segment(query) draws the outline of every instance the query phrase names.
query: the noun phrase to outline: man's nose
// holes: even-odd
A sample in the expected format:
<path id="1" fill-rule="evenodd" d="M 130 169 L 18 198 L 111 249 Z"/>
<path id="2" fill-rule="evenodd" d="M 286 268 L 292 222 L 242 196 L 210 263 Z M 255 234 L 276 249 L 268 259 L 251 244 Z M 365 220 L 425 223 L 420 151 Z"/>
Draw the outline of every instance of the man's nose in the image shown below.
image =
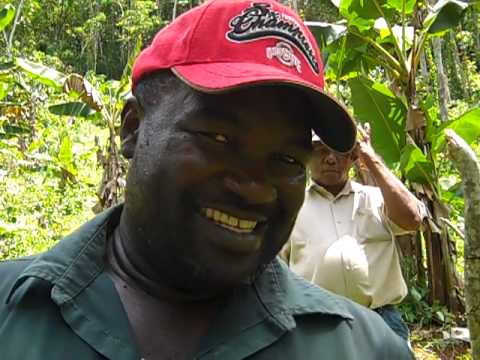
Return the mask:
<path id="1" fill-rule="evenodd" d="M 277 198 L 277 190 L 264 178 L 254 178 L 247 176 L 227 175 L 224 179 L 224 183 L 227 189 L 244 199 L 245 202 L 252 205 L 268 204 L 274 202 Z"/>
<path id="2" fill-rule="evenodd" d="M 334 154 L 332 153 L 328 153 L 330 154 L 327 154 L 325 158 L 325 162 L 329 165 L 335 165 L 337 161 L 337 160 Z"/>

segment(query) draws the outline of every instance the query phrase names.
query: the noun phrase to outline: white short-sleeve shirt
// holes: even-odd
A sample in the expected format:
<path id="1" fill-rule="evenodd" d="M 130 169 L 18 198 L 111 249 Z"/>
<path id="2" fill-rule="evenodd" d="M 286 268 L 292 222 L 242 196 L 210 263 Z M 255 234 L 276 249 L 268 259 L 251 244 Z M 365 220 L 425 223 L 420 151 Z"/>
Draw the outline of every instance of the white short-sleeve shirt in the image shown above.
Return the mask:
<path id="1" fill-rule="evenodd" d="M 350 180 L 338 195 L 334 196 L 317 184 L 313 183 L 307 189 L 304 203 L 299 213 L 289 241 L 282 252 L 282 257 L 287 260 L 291 269 L 311 282 L 331 291 L 349 298 L 367 307 L 376 308 L 389 304 L 399 303 L 407 294 L 407 288 L 401 270 L 398 251 L 393 236 L 408 232 L 395 225 L 385 216 L 384 203 L 380 188 L 362 185 Z"/>

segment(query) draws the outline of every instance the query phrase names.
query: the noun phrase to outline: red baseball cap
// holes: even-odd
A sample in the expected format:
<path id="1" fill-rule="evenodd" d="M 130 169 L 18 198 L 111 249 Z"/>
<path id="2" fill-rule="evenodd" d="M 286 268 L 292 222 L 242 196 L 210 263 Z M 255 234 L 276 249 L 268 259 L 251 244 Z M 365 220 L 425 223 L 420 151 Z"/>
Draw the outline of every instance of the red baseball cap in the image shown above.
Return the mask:
<path id="1" fill-rule="evenodd" d="M 155 37 L 151 45 L 141 52 L 134 65 L 132 75 L 133 89 L 145 75 L 164 69 L 170 69 L 177 77 L 196 90 L 209 93 L 223 92 L 245 86 L 260 84 L 277 84 L 302 88 L 312 100 L 318 115 L 311 125 L 314 131 L 326 145 L 339 152 L 348 152 L 353 148 L 356 138 L 356 126 L 350 115 L 343 105 L 324 92 L 323 66 L 317 44 L 312 34 L 295 12 L 274 0 L 262 0 L 257 2 L 250 0 L 211 0 L 183 14 L 159 32 Z"/>

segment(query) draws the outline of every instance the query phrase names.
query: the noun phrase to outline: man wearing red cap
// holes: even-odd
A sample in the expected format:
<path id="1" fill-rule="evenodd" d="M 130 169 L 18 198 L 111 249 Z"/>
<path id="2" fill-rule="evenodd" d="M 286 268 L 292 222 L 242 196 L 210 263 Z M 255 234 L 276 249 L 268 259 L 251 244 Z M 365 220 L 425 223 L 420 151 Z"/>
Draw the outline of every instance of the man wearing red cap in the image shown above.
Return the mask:
<path id="1" fill-rule="evenodd" d="M 104 212 L 67 237 L 49 251 L 32 258 L 9 261 L 0 266 L 0 348 L 4 359 L 223 359 L 411 359 L 408 348 L 375 313 L 298 279 L 275 257 L 288 238 L 304 196 L 306 168 L 312 149 L 310 134 L 312 129 L 332 148 L 347 152 L 355 142 L 355 126 L 344 109 L 323 92 L 322 63 L 313 37 L 295 13 L 272 0 L 262 2 L 213 0 L 188 12 L 157 34 L 151 45 L 141 53 L 133 69 L 133 94 L 122 114 L 122 152 L 130 161 L 124 204 Z"/>

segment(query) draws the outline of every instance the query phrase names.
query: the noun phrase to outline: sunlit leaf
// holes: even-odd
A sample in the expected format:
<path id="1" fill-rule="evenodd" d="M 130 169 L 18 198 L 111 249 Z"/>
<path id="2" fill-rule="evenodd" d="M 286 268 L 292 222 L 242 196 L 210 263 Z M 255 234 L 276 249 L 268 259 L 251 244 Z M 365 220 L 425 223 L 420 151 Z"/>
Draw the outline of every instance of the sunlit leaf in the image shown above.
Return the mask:
<path id="1" fill-rule="evenodd" d="M 6 4 L 0 11 L 0 31 L 2 31 L 13 21 L 15 14 L 15 8 L 10 4 Z"/>
<path id="2" fill-rule="evenodd" d="M 57 158 L 60 166 L 65 170 L 72 176 L 76 176 L 77 172 L 74 162 L 72 143 L 69 136 L 64 136 L 61 142 Z"/>
<path id="3" fill-rule="evenodd" d="M 394 95 L 386 86 L 380 83 L 376 83 L 368 79 L 362 77 L 358 77 L 349 81 L 352 97 L 352 102 L 356 118 L 361 122 L 369 122 L 372 130 L 372 143 L 377 152 L 381 155 L 387 164 L 391 164 L 400 160 L 401 150 L 405 143 L 405 132 L 404 132 L 407 109 L 401 100 Z"/>
<path id="4" fill-rule="evenodd" d="M 0 100 L 2 100 L 6 97 L 8 93 L 9 85 L 6 83 L 0 83 Z"/>
<path id="5" fill-rule="evenodd" d="M 374 27 L 379 33 L 381 39 L 383 39 L 391 35 L 390 31 L 386 22 L 384 18 L 382 17 L 383 18 L 378 18 L 375 22 Z"/>
<path id="6" fill-rule="evenodd" d="M 64 90 L 67 94 L 73 91 L 79 94 L 82 101 L 86 103 L 89 107 L 100 112 L 103 107 L 103 103 L 101 97 L 99 93 L 93 86 L 89 81 L 82 76 L 78 74 L 71 74 L 66 78 L 64 85 Z"/>
<path id="7" fill-rule="evenodd" d="M 339 8 L 341 15 L 348 19 L 353 18 L 354 15 L 364 19 L 376 19 L 382 16 L 375 5 L 374 1 L 370 0 L 367 1 L 363 0 L 341 0 Z M 386 2 L 383 0 L 377 0 L 380 6 Z"/>
<path id="8" fill-rule="evenodd" d="M 401 13 L 405 10 L 405 14 L 410 14 L 414 11 L 416 2 L 416 0 L 389 0 L 386 2 L 386 6 L 394 9 Z"/>
<path id="9" fill-rule="evenodd" d="M 50 106 L 49 109 L 50 112 L 56 115 L 62 116 L 83 117 L 87 117 L 95 113 L 96 111 L 92 109 L 86 104 L 82 102 L 67 102 L 69 103 L 64 103 Z"/>
<path id="10" fill-rule="evenodd" d="M 460 21 L 463 13 L 468 6 L 468 3 L 462 1 L 456 0 L 439 0 L 435 5 L 430 13 L 425 20 L 425 27 L 428 31 L 428 33 L 433 34 L 440 35 L 444 32 L 456 26 Z"/>
<path id="11" fill-rule="evenodd" d="M 434 179 L 434 167 L 432 163 L 428 160 L 422 152 L 416 145 L 412 144 L 407 144 L 404 148 L 401 155 L 400 162 L 400 168 L 407 179 L 412 182 L 424 184 L 432 183 Z"/>
<path id="12" fill-rule="evenodd" d="M 422 298 L 422 294 L 414 287 L 413 286 L 410 290 L 410 293 L 413 298 L 417 301 L 420 301 Z"/>
<path id="13" fill-rule="evenodd" d="M 72 144 L 70 138 L 67 136 L 63 137 L 59 150 L 58 157 L 58 158 L 62 164 L 69 166 L 73 161 L 73 157 Z"/>
<path id="14" fill-rule="evenodd" d="M 18 66 L 28 75 L 33 78 L 46 85 L 57 89 L 61 89 L 63 85 L 65 79 L 65 75 L 59 72 L 52 68 L 46 66 L 42 64 L 33 62 L 22 58 L 16 58 L 15 61 Z"/>
<path id="15" fill-rule="evenodd" d="M 405 48 L 408 50 L 411 46 L 413 42 L 414 36 L 414 28 L 410 26 L 406 26 L 408 27 L 405 27 L 405 42 L 406 40 Z M 402 26 L 396 25 L 395 24 L 392 28 L 394 35 L 396 38 L 401 49 L 403 46 L 403 30 Z"/>
<path id="16" fill-rule="evenodd" d="M 441 323 L 445 322 L 445 317 L 444 313 L 440 311 L 436 311 L 435 314 L 437 318 Z"/>
<path id="17" fill-rule="evenodd" d="M 393 0 L 341 0 L 339 8 L 340 14 L 346 19 L 347 19 L 350 26 L 356 26 L 362 29 L 366 24 L 365 20 L 371 21 L 372 26 L 375 20 L 380 17 L 385 16 L 389 18 L 395 13 L 394 6 L 387 6 Z"/>
<path id="18" fill-rule="evenodd" d="M 453 130 L 466 141 L 469 145 L 480 138 L 480 108 L 476 108 L 467 112 L 456 119 L 443 124 L 438 128 L 434 137 L 432 151 L 436 153 L 440 152 L 443 147 L 445 143 L 445 139 L 444 130 L 448 128 Z"/>
<path id="19" fill-rule="evenodd" d="M 391 38 L 391 34 L 392 35 L 384 18 L 380 18 L 375 21 L 374 28 L 378 31 L 381 40 L 386 40 L 393 43 L 394 39 Z M 401 49 L 403 46 L 403 39 L 404 31 L 403 27 L 395 24 L 392 28 L 393 34 Z M 406 42 L 405 47 L 408 50 L 411 46 L 413 42 L 414 34 L 414 28 L 408 25 L 405 29 L 405 38 Z"/>

